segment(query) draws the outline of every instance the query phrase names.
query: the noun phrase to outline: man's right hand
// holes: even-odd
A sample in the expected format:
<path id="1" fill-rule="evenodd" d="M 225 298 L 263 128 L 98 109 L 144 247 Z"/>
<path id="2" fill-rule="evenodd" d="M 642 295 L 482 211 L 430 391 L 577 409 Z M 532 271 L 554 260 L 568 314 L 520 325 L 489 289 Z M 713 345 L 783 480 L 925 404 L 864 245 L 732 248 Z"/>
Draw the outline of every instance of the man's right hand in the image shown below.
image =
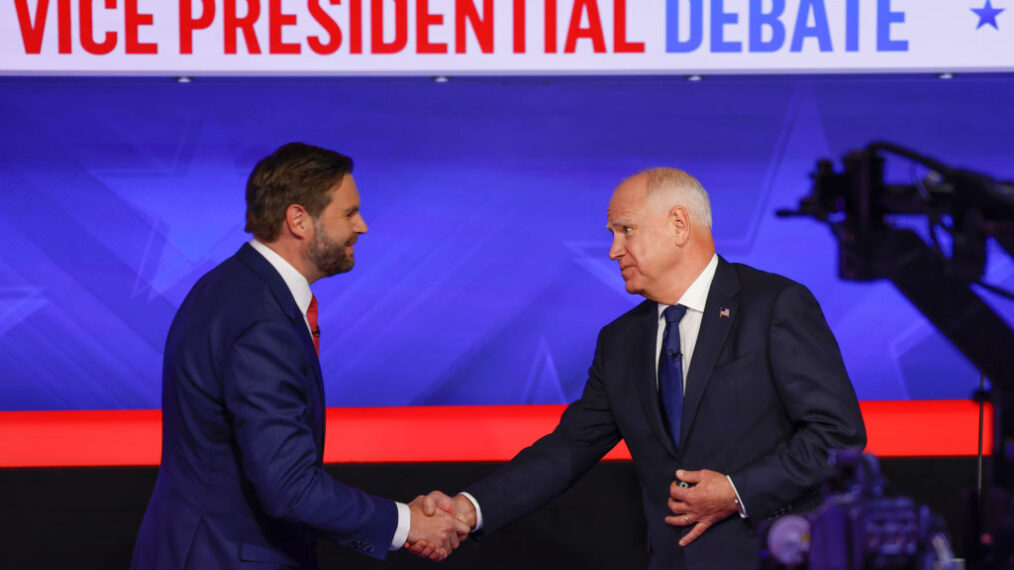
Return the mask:
<path id="1" fill-rule="evenodd" d="M 419 496 L 409 504 L 410 512 L 410 528 L 406 547 L 416 555 L 438 561 L 445 559 L 467 536 L 471 528 L 454 516 L 448 506 L 452 500 L 441 493 L 435 492 L 443 496 L 446 501 L 433 496 Z"/>
<path id="2" fill-rule="evenodd" d="M 452 498 L 439 491 L 433 491 L 429 495 L 417 497 L 409 506 L 414 509 L 419 506 L 423 515 L 433 517 L 438 515 L 453 516 L 455 523 L 456 541 L 448 541 L 453 543 L 453 548 L 466 539 L 469 533 L 475 528 L 477 516 L 474 505 L 466 498 L 460 494 Z M 443 549 L 437 544 L 425 538 L 413 541 L 413 535 L 411 531 L 405 547 L 410 551 L 419 556 L 435 560 L 441 560 L 450 554 L 449 550 L 441 556 Z"/>

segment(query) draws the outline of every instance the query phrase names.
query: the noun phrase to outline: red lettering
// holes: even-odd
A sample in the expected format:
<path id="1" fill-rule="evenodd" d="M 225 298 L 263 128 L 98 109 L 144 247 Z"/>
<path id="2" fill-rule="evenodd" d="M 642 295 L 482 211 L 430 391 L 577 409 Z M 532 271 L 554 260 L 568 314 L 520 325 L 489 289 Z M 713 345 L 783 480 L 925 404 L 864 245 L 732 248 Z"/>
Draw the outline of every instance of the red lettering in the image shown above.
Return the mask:
<path id="1" fill-rule="evenodd" d="M 456 0 L 455 19 L 456 53 L 466 53 L 466 33 L 465 28 L 466 20 L 470 22 L 474 33 L 483 53 L 491 53 L 493 49 L 493 0 L 483 0 L 483 16 L 480 17 L 472 0 Z"/>
<path id="2" fill-rule="evenodd" d="M 593 48 L 596 53 L 605 53 L 605 44 L 601 21 L 597 5 L 597 0 L 575 0 L 568 29 L 567 37 L 564 49 L 565 53 L 575 53 L 577 39 L 587 38 L 592 40 Z M 589 23 L 587 28 L 580 27 L 582 16 L 582 11 L 587 11 Z"/>
<path id="3" fill-rule="evenodd" d="M 136 0 L 125 0 L 125 50 L 127 54 L 158 54 L 157 44 L 153 43 L 140 43 L 138 28 L 141 26 L 149 26 L 153 24 L 153 14 L 139 14 Z"/>
<path id="4" fill-rule="evenodd" d="M 416 25 L 417 53 L 447 53 L 447 44 L 443 43 L 434 43 L 429 41 L 429 27 L 435 25 L 439 25 L 443 23 L 443 15 L 439 14 L 430 14 L 428 10 L 428 0 L 417 0 L 416 17 Z"/>
<path id="5" fill-rule="evenodd" d="M 62 54 L 68 54 L 72 52 L 71 19 L 71 7 L 70 0 L 58 0 L 58 52 Z"/>
<path id="6" fill-rule="evenodd" d="M 614 53 L 644 53 L 646 45 L 642 42 L 628 42 L 626 38 L 626 30 L 627 24 L 626 15 L 626 0 L 614 0 Z"/>
<path id="7" fill-rule="evenodd" d="M 214 0 L 201 0 L 202 8 L 200 17 L 196 19 L 193 18 L 192 9 L 192 0 L 180 0 L 180 54 L 193 54 L 193 31 L 197 29 L 206 29 L 213 23 L 215 15 L 215 8 L 216 4 Z"/>
<path id="8" fill-rule="evenodd" d="M 84 49 L 89 53 L 96 55 L 104 55 L 109 53 L 115 48 L 116 42 L 116 33 L 111 31 L 106 31 L 103 42 L 95 42 L 93 35 L 93 0 L 80 0 L 80 41 Z M 116 0 L 105 0 L 104 4 L 106 9 L 116 9 Z"/>
<path id="9" fill-rule="evenodd" d="M 26 54 L 39 54 L 41 51 L 41 46 L 43 38 L 48 7 L 48 0 L 39 0 L 35 17 L 33 23 L 27 4 L 27 0 L 15 0 L 15 6 L 20 28 L 25 51 Z"/>
<path id="10" fill-rule="evenodd" d="M 259 0 L 246 0 L 248 7 L 247 14 L 243 17 L 237 17 L 237 0 L 225 0 L 224 21 L 225 54 L 237 54 L 237 30 L 242 30 L 248 53 L 257 54 L 261 53 L 258 40 L 253 26 L 259 17 L 260 11 L 260 5 Z"/>
<path id="11" fill-rule="evenodd" d="M 395 5 L 395 36 L 391 42 L 385 42 L 383 36 L 383 3 L 375 0 L 371 4 L 371 41 L 373 53 L 382 54 L 396 53 L 402 50 L 407 44 L 408 7 L 407 0 L 393 0 Z"/>
<path id="12" fill-rule="evenodd" d="M 525 43 L 526 33 L 525 24 L 525 0 L 513 0 L 513 17 L 514 21 L 513 34 L 513 49 L 514 53 L 525 53 L 526 48 Z"/>
<path id="13" fill-rule="evenodd" d="M 342 34 L 340 29 L 337 24 L 320 5 L 320 0 L 311 0 L 309 3 L 309 9 L 312 16 L 324 29 L 328 33 L 329 41 L 323 44 L 318 36 L 308 36 L 307 42 L 313 52 L 323 55 L 332 54 L 338 50 L 342 41 Z M 331 5 L 339 5 L 341 0 L 329 0 Z"/>
<path id="14" fill-rule="evenodd" d="M 361 0 L 351 0 L 349 8 L 350 10 L 350 30 L 349 37 L 350 53 L 362 53 L 362 7 Z"/>
<path id="15" fill-rule="evenodd" d="M 545 53 L 557 53 L 557 4 L 556 0 L 545 0 Z"/>
<path id="16" fill-rule="evenodd" d="M 269 53 L 274 54 L 299 54 L 301 51 L 301 46 L 297 43 L 284 43 L 282 37 L 282 27 L 296 24 L 297 20 L 296 15 L 282 13 L 281 0 L 269 0 Z"/>

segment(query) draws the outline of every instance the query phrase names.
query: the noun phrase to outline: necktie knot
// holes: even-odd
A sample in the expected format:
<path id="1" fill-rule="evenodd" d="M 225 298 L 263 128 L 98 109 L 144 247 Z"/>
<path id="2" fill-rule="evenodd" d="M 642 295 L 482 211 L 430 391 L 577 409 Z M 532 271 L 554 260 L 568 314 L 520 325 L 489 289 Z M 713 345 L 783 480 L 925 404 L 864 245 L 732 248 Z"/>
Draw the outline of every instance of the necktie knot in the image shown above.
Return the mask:
<path id="1" fill-rule="evenodd" d="M 687 310 L 687 307 L 682 305 L 677 304 L 666 308 L 663 312 L 666 322 L 670 325 L 679 323 L 684 316 Z"/>

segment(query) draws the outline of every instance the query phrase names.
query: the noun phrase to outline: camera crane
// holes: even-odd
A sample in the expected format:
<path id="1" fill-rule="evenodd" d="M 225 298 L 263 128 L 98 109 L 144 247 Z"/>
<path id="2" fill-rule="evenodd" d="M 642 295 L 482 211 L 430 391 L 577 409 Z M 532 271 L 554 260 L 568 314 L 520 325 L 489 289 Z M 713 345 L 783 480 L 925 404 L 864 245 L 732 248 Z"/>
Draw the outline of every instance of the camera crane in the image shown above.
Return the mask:
<path id="1" fill-rule="evenodd" d="M 829 159 L 818 160 L 811 193 L 802 199 L 797 210 L 778 210 L 778 217 L 805 216 L 827 223 L 839 243 L 838 276 L 849 281 L 890 280 L 962 354 L 991 381 L 991 390 L 977 393 L 977 400 L 991 400 L 994 410 L 993 486 L 991 515 L 980 529 L 980 519 L 966 521 L 976 540 L 969 558 L 969 568 L 1014 568 L 1014 349 L 1014 331 L 975 291 L 973 284 L 1014 300 L 1014 294 L 982 281 L 986 263 L 988 238 L 992 238 L 1014 258 L 1014 182 L 1001 182 L 983 174 L 952 167 L 902 147 L 884 142 L 874 142 L 861 150 L 850 152 L 843 159 L 844 169 L 838 173 Z M 930 169 L 930 174 L 915 185 L 889 185 L 884 182 L 884 154 L 901 157 Z M 912 230 L 893 226 L 887 215 L 925 215 L 929 224 L 929 243 Z M 937 237 L 942 230 L 951 236 L 950 253 L 945 252 Z"/>

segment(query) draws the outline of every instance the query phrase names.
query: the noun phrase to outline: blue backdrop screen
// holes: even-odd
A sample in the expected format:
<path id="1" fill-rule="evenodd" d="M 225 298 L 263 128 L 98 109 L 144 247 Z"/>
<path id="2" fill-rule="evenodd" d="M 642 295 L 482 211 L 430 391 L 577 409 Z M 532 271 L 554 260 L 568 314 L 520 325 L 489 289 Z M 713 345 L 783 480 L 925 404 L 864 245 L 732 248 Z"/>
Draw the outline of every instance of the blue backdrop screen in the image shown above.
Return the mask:
<path id="1" fill-rule="evenodd" d="M 818 157 L 835 157 L 879 138 L 915 148 L 951 164 L 1014 180 L 1012 150 L 1014 78 L 1005 75 L 955 78 L 885 77 L 716 78 L 691 83 L 675 78 L 473 78 L 439 83 L 421 79 L 202 79 L 183 85 L 164 79 L 33 78 L 0 80 L 0 410 L 158 408 L 162 347 L 175 309 L 197 279 L 243 244 L 243 185 L 255 161 L 287 141 L 300 140 L 351 154 L 370 232 L 359 240 L 355 271 L 313 285 L 321 304 L 322 360 L 329 406 L 562 403 L 579 396 L 599 328 L 641 300 L 625 293 L 617 267 L 607 258 L 606 204 L 616 182 L 645 166 L 674 165 L 697 175 L 712 195 L 718 250 L 725 258 L 789 276 L 809 286 L 823 306 L 861 399 L 965 398 L 979 382 L 975 369 L 888 283 L 845 283 L 836 277 L 836 244 L 826 228 L 811 221 L 775 219 L 775 209 L 794 206 L 810 190 L 808 175 Z M 986 280 L 1014 289 L 1011 263 L 993 247 Z M 907 184 L 919 173 L 892 164 L 890 178 Z M 1009 323 L 1014 317 L 1012 303 L 986 296 Z"/>

